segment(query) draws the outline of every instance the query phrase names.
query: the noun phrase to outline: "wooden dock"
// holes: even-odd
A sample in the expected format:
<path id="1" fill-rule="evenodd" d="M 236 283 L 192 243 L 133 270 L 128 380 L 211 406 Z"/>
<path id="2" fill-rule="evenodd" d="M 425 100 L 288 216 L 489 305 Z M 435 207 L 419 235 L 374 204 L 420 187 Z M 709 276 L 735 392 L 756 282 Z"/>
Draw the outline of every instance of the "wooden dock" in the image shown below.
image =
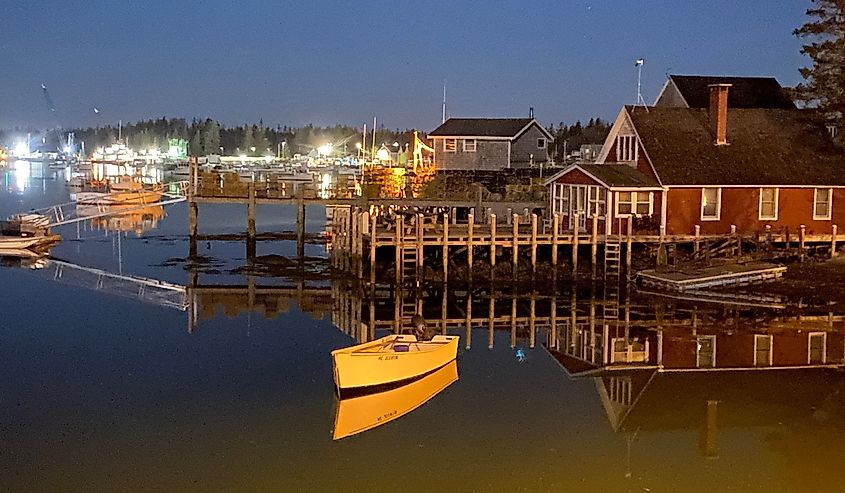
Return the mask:
<path id="1" fill-rule="evenodd" d="M 754 284 L 779 279 L 787 269 L 787 267 L 763 262 L 750 262 L 748 263 L 723 263 L 719 265 L 663 271 L 659 270 L 648 270 L 639 272 L 636 277 L 645 285 L 673 291 L 686 291 L 699 290 L 716 287 L 733 286 Z"/>

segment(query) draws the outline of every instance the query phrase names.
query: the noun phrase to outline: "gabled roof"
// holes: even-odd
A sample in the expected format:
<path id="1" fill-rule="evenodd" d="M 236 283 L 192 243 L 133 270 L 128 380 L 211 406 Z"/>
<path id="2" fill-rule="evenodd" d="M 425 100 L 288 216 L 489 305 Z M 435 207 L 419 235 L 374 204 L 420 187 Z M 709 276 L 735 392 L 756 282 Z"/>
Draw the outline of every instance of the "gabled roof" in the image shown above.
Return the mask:
<path id="1" fill-rule="evenodd" d="M 512 139 L 517 137 L 532 124 L 536 124 L 549 139 L 553 138 L 547 131 L 532 118 L 450 118 L 433 131 L 428 134 L 429 137 L 481 137 L 504 138 Z"/>
<path id="2" fill-rule="evenodd" d="M 731 84 L 728 94 L 728 104 L 730 108 L 770 108 L 793 109 L 795 105 L 775 78 L 771 77 L 703 76 L 697 75 L 670 75 L 664 91 L 673 83 L 689 108 L 707 108 L 709 104 L 709 84 Z M 655 106 L 662 106 L 660 95 Z"/>
<path id="3" fill-rule="evenodd" d="M 648 108 L 628 106 L 626 111 L 655 170 L 663 185 L 845 185 L 845 152 L 834 145 L 821 119 L 816 118 L 815 111 L 794 109 L 748 109 L 728 108 L 727 145 L 714 145 L 708 113 L 705 109 L 653 107 Z"/>
<path id="4" fill-rule="evenodd" d="M 605 185 L 610 188 L 623 187 L 659 188 L 660 186 L 655 180 L 636 169 L 626 164 L 574 164 L 549 177 L 545 182 L 546 185 L 555 182 L 559 178 L 575 170 L 580 170 L 591 176 Z"/>

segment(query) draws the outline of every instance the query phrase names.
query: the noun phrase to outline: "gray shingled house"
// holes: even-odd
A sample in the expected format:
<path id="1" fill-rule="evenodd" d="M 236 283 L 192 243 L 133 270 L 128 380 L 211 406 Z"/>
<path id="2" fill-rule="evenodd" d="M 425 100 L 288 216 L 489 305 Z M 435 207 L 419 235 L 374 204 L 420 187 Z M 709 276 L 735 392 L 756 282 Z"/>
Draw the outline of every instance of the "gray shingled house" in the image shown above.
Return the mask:
<path id="1" fill-rule="evenodd" d="M 547 163 L 549 159 L 548 146 L 554 137 L 533 118 L 451 118 L 427 135 L 432 140 L 435 151 L 435 162 L 439 170 L 494 170 L 508 168 L 524 168 Z"/>

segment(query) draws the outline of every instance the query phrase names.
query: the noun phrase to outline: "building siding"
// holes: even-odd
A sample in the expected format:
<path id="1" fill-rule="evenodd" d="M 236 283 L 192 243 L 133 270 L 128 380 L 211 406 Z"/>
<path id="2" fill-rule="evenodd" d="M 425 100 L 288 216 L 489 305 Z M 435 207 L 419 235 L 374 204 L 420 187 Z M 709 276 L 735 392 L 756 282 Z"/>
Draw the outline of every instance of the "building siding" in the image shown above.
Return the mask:
<path id="1" fill-rule="evenodd" d="M 696 225 L 700 225 L 702 234 L 723 234 L 730 231 L 731 225 L 735 225 L 740 233 L 764 232 L 766 225 L 770 225 L 774 233 L 782 233 L 786 231 L 797 232 L 801 225 L 806 225 L 806 234 L 830 234 L 833 224 L 845 225 L 845 189 L 833 189 L 832 213 L 831 220 L 813 220 L 814 194 L 814 187 L 800 188 L 780 188 L 778 200 L 778 220 L 759 220 L 759 188 L 738 188 L 722 187 L 721 204 L 721 212 L 719 220 L 701 221 L 701 187 L 672 188 L 668 190 L 667 234 L 693 234 Z"/>
<path id="2" fill-rule="evenodd" d="M 549 138 L 539 129 L 537 124 L 534 124 L 515 140 L 511 144 L 511 166 L 516 168 L 519 167 L 530 167 L 533 158 L 534 165 L 549 162 L 549 156 L 548 152 L 549 146 Z M 546 146 L 542 149 L 538 148 L 537 141 L 541 138 L 546 139 Z"/>
<path id="3" fill-rule="evenodd" d="M 435 153 L 435 161 L 437 169 L 448 170 L 496 170 L 508 167 L 508 140 L 476 140 L 476 152 L 463 152 L 463 139 L 457 138 L 456 153 L 445 152 L 445 138 L 433 138 Z"/>

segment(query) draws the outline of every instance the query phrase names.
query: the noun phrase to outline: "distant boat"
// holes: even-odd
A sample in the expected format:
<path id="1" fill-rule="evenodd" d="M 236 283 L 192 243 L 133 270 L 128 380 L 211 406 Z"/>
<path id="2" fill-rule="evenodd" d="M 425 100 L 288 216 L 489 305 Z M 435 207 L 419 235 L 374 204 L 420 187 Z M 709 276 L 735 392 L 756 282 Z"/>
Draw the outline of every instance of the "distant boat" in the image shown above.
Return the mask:
<path id="1" fill-rule="evenodd" d="M 392 335 L 371 342 L 332 351 L 335 384 L 339 390 L 374 386 L 413 379 L 443 366 L 456 358 L 459 336 L 437 335 L 429 341 L 418 341 L 414 335 Z"/>
<path id="2" fill-rule="evenodd" d="M 153 204 L 159 201 L 164 194 L 160 187 L 146 187 L 142 183 L 129 179 L 125 179 L 110 185 L 108 192 L 79 192 L 75 194 L 75 199 L 77 204 L 86 205 L 95 205 L 102 206 L 136 204 L 140 205 L 149 204 Z"/>
<path id="3" fill-rule="evenodd" d="M 454 382 L 458 380 L 457 360 L 453 360 L 444 366 L 408 384 L 389 390 L 346 399 L 342 399 L 337 402 L 333 433 L 333 439 L 338 440 L 380 426 L 396 419 L 412 411 L 427 402 Z"/>

